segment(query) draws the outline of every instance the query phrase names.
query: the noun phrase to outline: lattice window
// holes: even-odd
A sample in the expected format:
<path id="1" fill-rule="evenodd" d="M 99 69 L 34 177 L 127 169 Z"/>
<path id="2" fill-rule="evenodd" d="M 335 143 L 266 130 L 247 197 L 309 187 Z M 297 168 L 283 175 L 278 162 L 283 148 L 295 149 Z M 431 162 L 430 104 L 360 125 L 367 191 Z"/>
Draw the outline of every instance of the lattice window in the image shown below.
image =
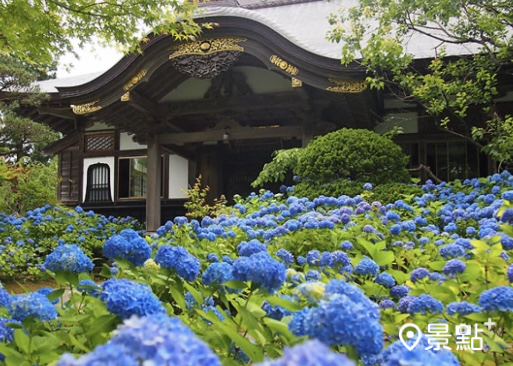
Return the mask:
<path id="1" fill-rule="evenodd" d="M 115 137 L 114 133 L 108 133 L 104 134 L 85 135 L 85 151 L 103 151 L 114 150 L 115 146 Z"/>
<path id="2" fill-rule="evenodd" d="M 86 197 L 85 202 L 108 202 L 112 201 L 111 195 L 110 182 L 110 168 L 108 164 L 98 163 L 89 166 L 87 174 L 87 186 Z"/>

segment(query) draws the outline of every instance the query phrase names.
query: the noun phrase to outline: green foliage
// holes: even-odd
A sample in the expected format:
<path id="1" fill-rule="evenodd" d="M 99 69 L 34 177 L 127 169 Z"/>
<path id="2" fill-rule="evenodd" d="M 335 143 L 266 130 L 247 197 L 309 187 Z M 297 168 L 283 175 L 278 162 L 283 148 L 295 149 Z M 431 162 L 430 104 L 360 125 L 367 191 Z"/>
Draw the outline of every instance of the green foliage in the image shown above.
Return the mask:
<path id="1" fill-rule="evenodd" d="M 30 63 L 40 63 L 44 65 L 56 60 L 65 53 L 73 51 L 73 40 L 78 40 L 79 48 L 88 43 L 114 44 L 128 51 L 135 51 L 150 29 L 156 34 L 171 34 L 174 38 L 187 39 L 191 38 L 199 33 L 201 27 L 190 19 L 198 1 L 180 1 L 172 0 L 164 1 L 148 0 L 144 1 L 128 0 L 121 2 L 92 2 L 85 0 L 73 0 L 38 2 L 29 2 L 21 0 L 0 3 L 0 54 L 12 56 Z"/>
<path id="2" fill-rule="evenodd" d="M 413 197 L 417 196 L 421 196 L 424 192 L 420 186 L 414 184 L 398 183 L 386 183 L 384 184 L 377 185 L 370 191 L 366 191 L 365 197 L 368 202 L 377 201 L 383 203 L 381 204 L 393 203 L 399 199 L 410 201 Z"/>
<path id="3" fill-rule="evenodd" d="M 4 177 L 0 183 L 0 196 L 2 199 L 0 202 L 0 212 L 22 215 L 27 211 L 49 204 L 53 205 L 57 204 L 57 186 L 58 182 L 57 171 L 57 160 L 53 159 L 49 164 L 37 163 L 24 163 L 23 161 L 13 165 L 4 162 L 0 162 L 1 171 L 3 171 Z"/>
<path id="4" fill-rule="evenodd" d="M 0 56 L 0 93 L 4 92 L 8 95 L 5 100 L 0 99 L 0 155 L 7 157 L 10 161 L 19 161 L 28 154 L 33 161 L 48 162 L 49 158 L 43 155 L 41 151 L 44 146 L 58 139 L 60 135 L 44 124 L 36 122 L 22 116 L 18 113 L 21 106 L 37 106 L 48 97 L 44 94 L 40 93 L 38 88 L 32 84 L 41 74 L 25 63 L 9 56 Z"/>
<path id="5" fill-rule="evenodd" d="M 306 197 L 313 199 L 321 194 L 330 197 L 338 197 L 342 195 L 346 195 L 352 197 L 361 194 L 363 191 L 363 183 L 357 181 L 343 180 L 339 180 L 332 183 L 319 183 L 307 181 L 302 181 L 294 186 L 293 195 L 300 197 Z"/>
<path id="6" fill-rule="evenodd" d="M 285 181 L 286 175 L 294 170 L 297 165 L 299 160 L 303 153 L 303 149 L 299 148 L 278 150 L 274 152 L 272 161 L 265 164 L 255 181 L 251 183 L 252 187 L 258 187 L 262 186 L 266 183 L 281 182 Z"/>
<path id="7" fill-rule="evenodd" d="M 343 129 L 316 138 L 308 144 L 298 162 L 295 172 L 302 180 L 319 184 L 332 183 L 347 179 L 364 183 L 369 182 L 375 184 L 380 184 L 390 182 L 406 182 L 410 179 L 406 166 L 408 159 L 399 146 L 389 139 L 368 130 Z"/>
<path id="8" fill-rule="evenodd" d="M 472 131 L 473 138 L 480 140 L 486 139 L 489 142 L 481 149 L 493 159 L 499 163 L 498 169 L 500 170 L 503 164 L 512 163 L 513 161 L 513 116 L 507 115 L 503 120 L 498 116 L 491 120 L 489 122 L 485 128 L 474 127 Z"/>
<path id="9" fill-rule="evenodd" d="M 494 134 L 498 133 L 498 139 L 512 139 L 511 131 L 498 129 L 492 117 L 482 125 L 472 115 L 478 109 L 486 116 L 491 116 L 495 99 L 498 95 L 497 84 L 501 73 L 511 62 L 513 51 L 513 24 L 511 17 L 513 6 L 510 2 L 498 1 L 487 1 L 483 2 L 469 1 L 458 2 L 429 0 L 420 2 L 404 0 L 385 1 L 381 0 L 359 0 L 358 5 L 340 10 L 339 14 L 332 14 L 329 20 L 332 27 L 328 35 L 329 40 L 342 43 L 343 63 L 361 63 L 369 72 L 368 83 L 372 88 L 383 89 L 405 101 L 418 103 L 433 117 L 438 126 L 471 139 L 471 127 L 483 128 L 490 136 L 492 145 L 485 150 L 500 161 L 510 157 L 508 153 L 503 157 L 505 150 L 495 139 Z M 430 39 L 441 46 L 433 48 L 431 59 L 426 63 L 414 63 L 411 44 L 417 36 Z M 450 48 L 451 54 L 465 54 L 458 57 L 446 57 Z M 482 134 L 475 132 L 474 137 L 481 138 Z"/>
<path id="10" fill-rule="evenodd" d="M 210 216 L 215 217 L 225 209 L 227 201 L 223 194 L 220 198 L 213 198 L 213 204 L 209 204 L 208 199 L 208 195 L 210 190 L 209 186 L 202 187 L 201 180 L 201 175 L 196 178 L 196 182 L 192 187 L 187 190 L 187 200 L 184 205 L 187 211 L 186 216 L 192 219 L 200 219 L 205 216 Z"/>

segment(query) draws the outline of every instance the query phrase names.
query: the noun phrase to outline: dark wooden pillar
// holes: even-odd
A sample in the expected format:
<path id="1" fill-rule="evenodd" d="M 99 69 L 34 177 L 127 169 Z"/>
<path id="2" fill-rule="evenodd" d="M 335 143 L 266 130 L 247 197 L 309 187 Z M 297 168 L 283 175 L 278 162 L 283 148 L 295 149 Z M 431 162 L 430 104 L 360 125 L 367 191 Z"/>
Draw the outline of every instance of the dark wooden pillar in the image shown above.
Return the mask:
<path id="1" fill-rule="evenodd" d="M 161 224 L 161 174 L 162 176 L 161 167 L 161 147 L 155 135 L 149 135 L 147 139 L 147 181 L 146 204 L 146 232 L 155 232 Z"/>

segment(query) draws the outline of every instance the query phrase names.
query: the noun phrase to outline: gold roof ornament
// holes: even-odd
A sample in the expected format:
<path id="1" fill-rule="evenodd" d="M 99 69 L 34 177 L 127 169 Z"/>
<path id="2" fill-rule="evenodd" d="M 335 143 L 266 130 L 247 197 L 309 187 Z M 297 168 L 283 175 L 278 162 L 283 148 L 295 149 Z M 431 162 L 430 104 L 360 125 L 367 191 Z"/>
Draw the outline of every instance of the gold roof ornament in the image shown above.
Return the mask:
<path id="1" fill-rule="evenodd" d="M 367 82 L 364 80 L 344 80 L 329 78 L 329 81 L 336 86 L 331 86 L 326 88 L 327 91 L 342 93 L 359 93 L 367 89 Z"/>
<path id="2" fill-rule="evenodd" d="M 133 87 L 146 75 L 147 71 L 146 69 L 143 69 L 140 71 L 127 82 L 123 87 L 124 91 L 128 91 Z"/>
<path id="3" fill-rule="evenodd" d="M 95 104 L 99 102 L 99 99 L 97 100 L 79 105 L 70 105 L 71 108 L 74 114 L 79 115 L 81 115 L 95 112 L 101 109 L 103 107 L 99 106 L 95 106 Z"/>
<path id="4" fill-rule="evenodd" d="M 298 68 L 290 64 L 286 61 L 277 55 L 274 55 L 270 56 L 270 62 L 275 65 L 279 67 L 280 69 L 289 74 L 294 76 L 298 74 L 299 72 Z"/>
<path id="5" fill-rule="evenodd" d="M 208 39 L 199 41 L 181 44 L 176 49 L 169 57 L 170 60 L 181 56 L 192 55 L 206 55 L 226 51 L 244 52 L 244 48 L 238 44 L 245 42 L 245 38 L 232 37 L 230 38 Z"/>

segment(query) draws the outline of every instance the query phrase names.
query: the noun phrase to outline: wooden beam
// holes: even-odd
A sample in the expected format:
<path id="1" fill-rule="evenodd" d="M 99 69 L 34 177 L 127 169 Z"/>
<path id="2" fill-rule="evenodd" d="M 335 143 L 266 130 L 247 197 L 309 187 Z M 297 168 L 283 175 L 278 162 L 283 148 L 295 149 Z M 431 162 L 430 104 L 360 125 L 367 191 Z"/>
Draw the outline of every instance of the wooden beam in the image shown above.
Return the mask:
<path id="1" fill-rule="evenodd" d="M 39 106 L 37 109 L 39 114 L 42 115 L 48 115 L 55 116 L 67 119 L 75 120 L 77 116 L 77 115 L 73 113 L 69 106 L 67 107 L 61 107 L 57 108 L 45 106 Z"/>
<path id="2" fill-rule="evenodd" d="M 276 94 L 260 95 L 240 96 L 206 99 L 188 102 L 170 103 L 161 103 L 162 111 L 168 113 L 174 118 L 184 116 L 200 114 L 209 114 L 222 113 L 228 111 L 241 111 L 245 112 L 273 108 L 299 109 L 304 110 L 310 108 L 304 97 L 301 93 L 293 92 L 285 92 Z"/>
<path id="3" fill-rule="evenodd" d="M 165 134 L 159 135 L 158 138 L 159 142 L 164 145 L 175 144 L 197 143 L 211 141 L 266 139 L 267 138 L 282 138 L 303 137 L 303 128 L 299 125 L 294 125 L 292 126 L 280 126 L 258 127 L 243 127 L 235 129 L 227 129 L 209 130 L 202 132 L 179 133 Z"/>
<path id="4" fill-rule="evenodd" d="M 160 145 L 155 135 L 150 135 L 147 139 L 147 181 L 146 204 L 146 231 L 149 233 L 154 233 L 160 227 L 161 223 L 161 150 Z"/>

